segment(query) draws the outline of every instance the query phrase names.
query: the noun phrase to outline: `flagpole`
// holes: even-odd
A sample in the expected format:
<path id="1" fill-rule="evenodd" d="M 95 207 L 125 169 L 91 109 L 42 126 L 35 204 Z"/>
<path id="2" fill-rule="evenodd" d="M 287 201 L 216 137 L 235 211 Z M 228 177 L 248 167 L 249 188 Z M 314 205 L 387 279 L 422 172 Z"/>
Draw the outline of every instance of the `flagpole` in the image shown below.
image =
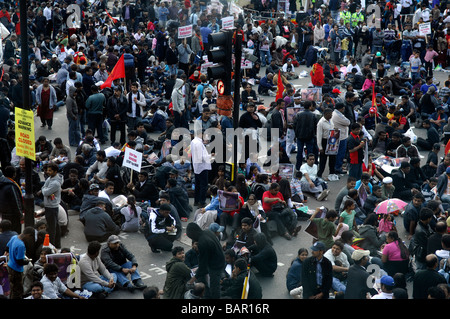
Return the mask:
<path id="1" fill-rule="evenodd" d="M 244 282 L 243 289 L 241 297 L 241 299 L 248 299 L 249 279 L 250 275 L 250 258 L 247 265 L 247 273 Z"/>

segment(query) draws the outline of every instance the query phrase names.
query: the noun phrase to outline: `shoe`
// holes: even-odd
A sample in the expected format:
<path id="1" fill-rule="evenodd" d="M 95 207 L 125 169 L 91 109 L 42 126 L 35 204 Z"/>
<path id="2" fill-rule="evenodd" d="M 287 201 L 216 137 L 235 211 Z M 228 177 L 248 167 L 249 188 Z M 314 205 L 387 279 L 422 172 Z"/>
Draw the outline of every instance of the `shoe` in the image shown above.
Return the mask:
<path id="1" fill-rule="evenodd" d="M 42 128 L 46 126 L 46 124 L 42 124 L 40 127 Z"/>
<path id="2" fill-rule="evenodd" d="M 187 222 L 188 220 L 188 218 L 184 217 L 182 217 L 180 218 L 182 222 Z"/>
<path id="3" fill-rule="evenodd" d="M 160 250 L 156 248 L 153 248 L 152 246 L 151 251 L 154 253 L 161 253 L 161 250 Z"/>
<path id="4" fill-rule="evenodd" d="M 322 201 L 323 200 L 328 196 L 329 192 L 329 190 L 327 189 L 323 191 L 317 198 L 318 201 Z"/>
<path id="5" fill-rule="evenodd" d="M 127 285 L 123 287 L 125 289 L 132 293 L 134 292 L 136 288 L 135 287 L 133 284 L 129 283 Z"/>
<path id="6" fill-rule="evenodd" d="M 300 230 L 301 230 L 302 226 L 300 225 L 296 227 L 293 232 L 292 236 L 295 237 L 296 237 Z"/>
<path id="7" fill-rule="evenodd" d="M 141 289 L 141 290 L 146 288 L 148 286 L 144 284 L 142 280 L 143 279 L 138 279 L 134 281 L 133 280 L 134 287 L 137 289 Z"/>
<path id="8" fill-rule="evenodd" d="M 50 126 L 49 125 L 48 130 L 52 130 L 52 127 Z"/>
<path id="9" fill-rule="evenodd" d="M 292 236 L 288 233 L 287 232 L 282 236 L 288 240 L 291 240 L 292 238 Z"/>

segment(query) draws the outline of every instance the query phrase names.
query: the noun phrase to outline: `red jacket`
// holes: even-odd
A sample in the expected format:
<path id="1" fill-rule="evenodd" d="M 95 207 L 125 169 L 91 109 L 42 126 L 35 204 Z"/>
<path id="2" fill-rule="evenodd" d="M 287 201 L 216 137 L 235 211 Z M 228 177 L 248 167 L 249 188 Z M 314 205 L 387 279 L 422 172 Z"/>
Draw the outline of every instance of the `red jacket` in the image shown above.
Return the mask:
<path id="1" fill-rule="evenodd" d="M 311 80 L 312 84 L 316 86 L 323 86 L 324 84 L 324 74 L 322 65 L 315 63 L 312 68 L 311 73 L 310 71 Z"/>

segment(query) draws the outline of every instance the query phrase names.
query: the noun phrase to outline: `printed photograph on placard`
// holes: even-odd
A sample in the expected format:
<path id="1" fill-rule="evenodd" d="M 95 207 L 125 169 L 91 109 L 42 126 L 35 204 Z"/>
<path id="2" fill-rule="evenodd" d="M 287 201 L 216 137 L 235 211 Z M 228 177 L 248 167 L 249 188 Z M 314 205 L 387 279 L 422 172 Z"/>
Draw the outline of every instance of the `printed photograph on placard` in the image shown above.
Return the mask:
<path id="1" fill-rule="evenodd" d="M 330 130 L 329 132 L 329 136 L 327 140 L 327 144 L 325 152 L 326 155 L 336 155 L 338 154 L 339 146 L 340 130 Z"/>
<path id="2" fill-rule="evenodd" d="M 317 103 L 321 103 L 322 101 L 322 88 L 304 88 L 302 89 L 301 90 L 301 97 L 302 101 L 314 101 Z"/>

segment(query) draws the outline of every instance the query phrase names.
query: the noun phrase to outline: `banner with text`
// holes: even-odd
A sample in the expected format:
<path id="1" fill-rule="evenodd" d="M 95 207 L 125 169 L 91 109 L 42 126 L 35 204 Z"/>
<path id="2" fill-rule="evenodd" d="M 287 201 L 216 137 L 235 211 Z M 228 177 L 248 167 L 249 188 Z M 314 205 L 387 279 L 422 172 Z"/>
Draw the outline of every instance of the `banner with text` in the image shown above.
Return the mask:
<path id="1" fill-rule="evenodd" d="M 178 28 L 178 39 L 182 39 L 192 37 L 193 32 L 193 28 L 192 25 L 188 25 L 186 26 L 182 26 Z"/>
<path id="2" fill-rule="evenodd" d="M 15 107 L 15 128 L 16 150 L 16 155 L 21 157 L 25 157 L 30 159 L 34 161 L 36 160 L 35 143 L 34 116 L 33 111 Z"/>
<path id="3" fill-rule="evenodd" d="M 123 165 L 124 166 L 139 172 L 141 171 L 142 157 L 142 153 L 134 150 L 126 146 L 125 151 Z"/>

